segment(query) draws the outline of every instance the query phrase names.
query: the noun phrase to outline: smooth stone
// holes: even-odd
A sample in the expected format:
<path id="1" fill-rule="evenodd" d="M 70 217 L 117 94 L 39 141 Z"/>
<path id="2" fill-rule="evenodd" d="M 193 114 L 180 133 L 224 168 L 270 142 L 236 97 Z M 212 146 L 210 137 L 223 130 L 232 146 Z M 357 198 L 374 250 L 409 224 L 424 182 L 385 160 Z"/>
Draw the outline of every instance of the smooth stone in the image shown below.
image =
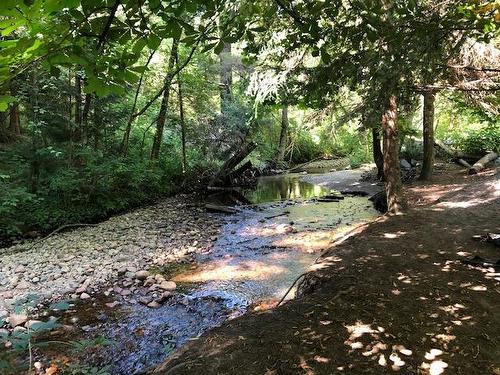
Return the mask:
<path id="1" fill-rule="evenodd" d="M 92 297 L 88 294 L 84 292 L 84 294 L 83 292 L 80 296 L 80 299 L 85 300 L 90 298 Z"/>
<path id="2" fill-rule="evenodd" d="M 14 328 L 23 324 L 27 322 L 28 320 L 28 316 L 25 314 L 11 314 L 8 319 L 10 326 Z"/>
<path id="3" fill-rule="evenodd" d="M 161 305 L 155 301 L 153 301 L 147 304 L 147 306 L 151 308 L 159 308 Z"/>
<path id="4" fill-rule="evenodd" d="M 160 288 L 167 291 L 172 291 L 176 289 L 176 283 L 172 281 L 164 281 L 160 284 Z"/>
<path id="5" fill-rule="evenodd" d="M 144 270 L 141 270 L 137 272 L 136 271 L 135 278 L 139 280 L 143 280 L 147 279 L 150 274 L 148 271 Z"/>

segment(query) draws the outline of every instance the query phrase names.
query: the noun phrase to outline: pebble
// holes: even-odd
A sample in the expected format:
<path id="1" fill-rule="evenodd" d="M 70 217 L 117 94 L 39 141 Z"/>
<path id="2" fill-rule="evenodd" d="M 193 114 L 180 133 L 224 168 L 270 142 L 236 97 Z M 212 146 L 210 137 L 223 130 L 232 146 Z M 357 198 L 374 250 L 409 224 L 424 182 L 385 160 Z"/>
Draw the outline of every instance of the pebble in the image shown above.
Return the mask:
<path id="1" fill-rule="evenodd" d="M 84 294 L 83 292 L 80 296 L 80 299 L 85 300 L 90 298 L 92 297 L 88 294 L 84 292 Z"/>

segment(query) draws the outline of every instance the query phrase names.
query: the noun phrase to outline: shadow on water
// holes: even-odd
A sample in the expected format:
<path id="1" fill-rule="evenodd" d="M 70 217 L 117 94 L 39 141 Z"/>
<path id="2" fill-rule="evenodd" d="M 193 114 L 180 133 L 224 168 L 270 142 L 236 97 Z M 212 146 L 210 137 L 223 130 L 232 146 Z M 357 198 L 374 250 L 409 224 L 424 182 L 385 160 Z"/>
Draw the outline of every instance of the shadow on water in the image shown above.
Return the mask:
<path id="1" fill-rule="evenodd" d="M 259 204 L 257 209 L 246 209 L 236 214 L 225 217 L 226 223 L 222 226 L 221 234 L 207 253 L 196 255 L 195 264 L 188 267 L 157 269 L 152 271 L 164 273 L 178 284 L 177 292 L 160 307 L 155 309 L 138 304 L 125 304 L 112 313 L 104 304 L 110 300 L 97 301 L 87 312 L 97 317 L 103 314 L 110 315 L 105 321 L 81 322 L 79 326 L 86 325 L 86 335 L 92 337 L 103 336 L 113 341 L 114 345 L 90 354 L 86 359 L 90 362 L 100 365 L 111 365 L 111 374 L 138 374 L 160 363 L 174 350 L 208 330 L 263 304 L 271 306 L 283 296 L 297 276 L 309 270 L 320 252 L 355 224 L 373 219 L 378 213 L 365 197 L 348 197 L 338 202 L 319 202 L 309 199 L 327 194 L 331 190 L 299 181 L 298 175 L 261 178 L 255 190 L 246 192 L 246 196 L 252 201 Z"/>

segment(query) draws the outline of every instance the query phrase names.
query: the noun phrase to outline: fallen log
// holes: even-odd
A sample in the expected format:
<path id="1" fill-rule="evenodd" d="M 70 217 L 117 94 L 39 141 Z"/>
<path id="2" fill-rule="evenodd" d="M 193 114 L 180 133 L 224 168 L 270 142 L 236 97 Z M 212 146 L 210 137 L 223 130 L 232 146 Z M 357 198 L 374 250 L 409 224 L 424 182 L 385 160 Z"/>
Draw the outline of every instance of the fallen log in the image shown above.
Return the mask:
<path id="1" fill-rule="evenodd" d="M 464 165 L 459 162 L 459 160 L 465 161 L 465 159 L 470 160 L 477 160 L 481 158 L 481 156 L 479 155 L 466 154 L 466 153 L 456 150 L 452 149 L 441 141 L 436 139 L 434 143 L 434 147 L 439 151 L 440 151 L 445 154 L 449 157 L 454 161 L 461 165 Z"/>
<path id="2" fill-rule="evenodd" d="M 216 212 L 220 212 L 224 213 L 233 214 L 238 212 L 238 210 L 234 208 L 226 206 L 222 206 L 213 204 L 206 204 L 205 207 L 207 210 Z"/>
<path id="3" fill-rule="evenodd" d="M 473 167 L 466 161 L 460 158 L 457 159 L 454 159 L 454 160 L 456 163 L 469 169 Z"/>
<path id="4" fill-rule="evenodd" d="M 228 175 L 232 172 L 234 168 L 244 160 L 257 146 L 255 143 L 250 141 L 251 142 L 244 142 L 223 165 L 217 173 L 212 179 L 209 184 L 209 186 L 214 186 L 218 184 L 226 184 Z"/>
<path id="5" fill-rule="evenodd" d="M 469 167 L 468 174 L 471 175 L 476 174 L 485 168 L 487 164 L 496 159 L 499 155 L 495 152 L 490 152 L 484 156 L 479 160 L 470 168 Z"/>

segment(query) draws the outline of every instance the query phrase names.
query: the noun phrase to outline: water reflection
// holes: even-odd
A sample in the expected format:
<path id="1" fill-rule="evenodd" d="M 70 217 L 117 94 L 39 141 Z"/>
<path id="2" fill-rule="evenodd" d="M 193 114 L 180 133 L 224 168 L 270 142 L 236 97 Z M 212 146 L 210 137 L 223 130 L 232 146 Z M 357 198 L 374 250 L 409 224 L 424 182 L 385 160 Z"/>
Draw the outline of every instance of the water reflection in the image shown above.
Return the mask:
<path id="1" fill-rule="evenodd" d="M 289 175 L 269 176 L 260 178 L 255 189 L 245 191 L 245 196 L 253 203 L 259 203 L 292 199 L 309 199 L 330 193 L 329 189 L 316 185 L 301 181 L 299 174 L 287 174 Z"/>

